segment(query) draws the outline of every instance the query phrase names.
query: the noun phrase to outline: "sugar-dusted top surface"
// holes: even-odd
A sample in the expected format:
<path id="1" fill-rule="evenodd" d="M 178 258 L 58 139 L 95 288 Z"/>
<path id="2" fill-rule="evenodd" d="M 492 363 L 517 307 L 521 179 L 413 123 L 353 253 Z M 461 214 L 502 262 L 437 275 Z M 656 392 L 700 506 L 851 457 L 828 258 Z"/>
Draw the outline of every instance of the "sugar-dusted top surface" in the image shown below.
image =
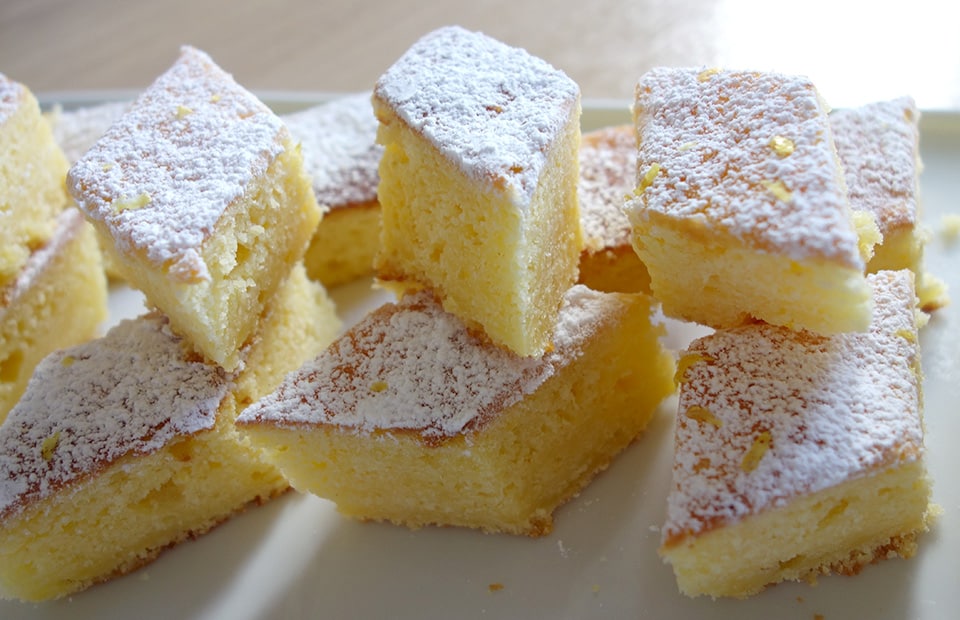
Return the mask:
<path id="1" fill-rule="evenodd" d="M 172 278 L 185 281 L 207 280 L 210 274 L 200 255 L 202 243 L 210 236 L 225 210 L 243 196 L 249 182 L 263 173 L 284 148 L 283 139 L 288 134 L 280 119 L 201 51 L 185 46 L 178 60 L 134 101 L 130 110 L 118 119 L 68 173 L 68 189 L 82 210 L 92 219 L 106 223 L 120 252 L 139 252 L 158 265 L 168 267 Z"/>
<path id="2" fill-rule="evenodd" d="M 10 79 L 2 73 L 0 73 L 0 127 L 4 124 L 22 104 L 24 95 L 25 87 L 21 84 Z"/>
<path id="3" fill-rule="evenodd" d="M 869 104 L 861 107 L 834 110 L 830 116 L 836 147 L 845 171 L 845 176 L 852 207 L 873 213 L 881 232 L 885 233 L 916 225 L 918 221 L 917 197 L 919 168 L 919 113 L 913 100 L 907 96 L 897 99 Z"/>
<path id="4" fill-rule="evenodd" d="M 522 49 L 509 46 L 485 35 L 449 25 L 429 33 L 415 43 L 377 81 L 374 94 L 404 122 L 425 137 L 432 145 L 470 177 L 505 190 L 521 208 L 529 203 L 545 164 L 548 149 L 579 110 L 580 93 L 578 85 L 562 72 Z"/>
<path id="5" fill-rule="evenodd" d="M 16 277 L 5 286 L 0 288 L 0 321 L 4 320 L 4 316 L 12 304 L 30 289 L 36 281 L 50 266 L 55 257 L 79 234 L 84 223 L 83 215 L 75 209 L 66 209 L 57 215 L 57 223 L 52 236 L 45 244 L 31 253 L 27 261 Z"/>
<path id="6" fill-rule="evenodd" d="M 763 324 L 718 331 L 694 342 L 681 357 L 679 368 L 686 368 L 681 380 L 677 419 L 673 478 L 663 536 L 666 543 L 728 524 L 765 510 L 786 505 L 790 500 L 922 456 L 923 448 L 915 294 L 911 273 L 882 271 L 868 277 L 874 291 L 874 317 L 869 332 L 826 337 Z"/>
<path id="7" fill-rule="evenodd" d="M 578 194 L 583 235 L 587 249 L 594 252 L 606 249 L 630 245 L 631 226 L 622 208 L 627 196 L 631 194 L 636 186 L 637 145 L 633 127 L 628 124 L 601 129 L 583 134 L 580 149 L 580 171 Z"/>
<path id="8" fill-rule="evenodd" d="M 49 355 L 37 367 L 20 402 L 10 412 L 0 431 L 0 517 L 53 494 L 60 488 L 91 475 L 127 454 L 145 454 L 158 450 L 174 438 L 214 427 L 217 411 L 231 384 L 222 369 L 186 353 L 161 316 L 154 314 L 120 322 L 102 338 Z"/>
<path id="9" fill-rule="evenodd" d="M 124 112 L 130 108 L 131 101 L 110 101 L 104 103 L 68 110 L 54 110 L 50 115 L 51 127 L 54 138 L 63 151 L 69 162 L 73 163 L 80 159 Z"/>
<path id="10" fill-rule="evenodd" d="M 379 180 L 378 168 L 383 149 L 376 141 L 378 122 L 374 114 L 369 93 L 347 96 L 282 117 L 295 140 L 300 142 L 305 168 L 311 178 L 318 203 L 333 209 L 376 200 Z"/>
<path id="11" fill-rule="evenodd" d="M 428 440 L 439 440 L 473 430 L 535 390 L 559 369 L 580 354 L 583 347 L 602 325 L 616 319 L 623 310 L 623 303 L 616 295 L 606 295 L 577 284 L 565 295 L 553 341 L 553 351 L 540 358 L 521 357 L 478 339 L 456 316 L 447 313 L 427 290 L 407 296 L 395 304 L 386 304 L 366 317 L 312 362 L 287 378 L 277 391 L 247 408 L 239 417 L 239 423 L 300 427 L 330 424 L 365 433 L 380 430 L 412 430 Z"/>
<path id="12" fill-rule="evenodd" d="M 652 217 L 650 213 L 693 222 L 700 226 L 725 232 L 758 250 L 785 255 L 797 261 L 817 257 L 862 270 L 863 265 L 824 105 L 812 83 L 804 77 L 767 73 L 711 70 L 656 68 L 643 75 L 637 85 L 634 112 L 639 139 L 638 163 L 639 195 L 626 205 L 632 217 Z"/>

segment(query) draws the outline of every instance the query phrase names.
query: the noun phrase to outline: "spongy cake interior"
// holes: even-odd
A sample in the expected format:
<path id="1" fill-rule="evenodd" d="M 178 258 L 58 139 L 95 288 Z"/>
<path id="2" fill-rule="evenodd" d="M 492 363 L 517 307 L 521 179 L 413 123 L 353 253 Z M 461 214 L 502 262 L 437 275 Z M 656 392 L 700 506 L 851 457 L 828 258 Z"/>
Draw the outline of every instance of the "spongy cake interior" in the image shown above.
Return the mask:
<path id="1" fill-rule="evenodd" d="M 650 325 L 648 297 L 637 296 L 618 328 L 604 327 L 577 359 L 561 369 L 529 396 L 497 413 L 489 422 L 449 437 L 426 439 L 415 430 L 376 429 L 369 432 L 321 422 L 309 427 L 270 422 L 241 424 L 256 444 L 264 446 L 296 489 L 333 500 L 341 513 L 363 519 L 384 520 L 415 527 L 436 524 L 465 526 L 483 530 L 537 536 L 551 531 L 553 510 L 580 490 L 647 426 L 662 399 L 673 392 L 674 357 L 659 347 L 660 327 Z"/>
<path id="2" fill-rule="evenodd" d="M 546 162 L 529 206 L 517 206 L 509 190 L 497 189 L 492 181 L 479 182 L 468 176 L 392 112 L 387 105 L 374 101 L 380 124 L 378 141 L 386 147 L 381 163 L 378 194 L 383 207 L 380 249 L 375 261 L 377 275 L 384 283 L 397 282 L 402 287 L 424 285 L 439 292 L 446 310 L 481 328 L 494 341 L 522 355 L 538 355 L 545 351 L 563 293 L 575 282 L 582 242 L 576 193 L 578 179 L 579 107 L 574 105 L 567 123 L 546 154 Z"/>

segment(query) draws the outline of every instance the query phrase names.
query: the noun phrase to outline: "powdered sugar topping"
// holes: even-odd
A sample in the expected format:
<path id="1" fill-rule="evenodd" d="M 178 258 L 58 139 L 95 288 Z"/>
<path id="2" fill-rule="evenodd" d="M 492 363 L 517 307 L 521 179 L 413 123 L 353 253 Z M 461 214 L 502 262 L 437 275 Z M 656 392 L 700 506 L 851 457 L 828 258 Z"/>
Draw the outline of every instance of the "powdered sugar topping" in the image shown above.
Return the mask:
<path id="1" fill-rule="evenodd" d="M 282 117 L 295 140 L 300 142 L 305 168 L 311 178 L 318 203 L 332 209 L 376 200 L 379 180 L 378 168 L 383 148 L 376 143 L 377 123 L 370 100 L 370 93 L 347 96 Z"/>
<path id="2" fill-rule="evenodd" d="M 375 310 L 317 358 L 287 378 L 277 391 L 246 409 L 240 416 L 239 423 L 262 423 L 293 427 L 305 425 L 331 424 L 365 433 L 380 429 L 417 431 L 426 439 L 440 439 L 468 431 L 537 389 L 562 366 L 579 356 L 584 344 L 604 322 L 618 317 L 623 308 L 616 296 L 600 294 L 578 284 L 565 295 L 553 341 L 553 351 L 540 358 L 521 357 L 480 340 L 454 316 L 443 311 L 430 292 L 423 291 Z"/>
<path id="3" fill-rule="evenodd" d="M 113 232 L 114 240 L 121 252 L 141 252 L 157 265 L 167 267 L 174 280 L 193 281 L 209 279 L 209 272 L 201 257 L 201 246 L 229 205 L 242 197 L 250 180 L 265 173 L 269 164 L 282 152 L 287 131 L 281 120 L 201 51 L 185 46 L 175 64 L 154 82 L 71 169 L 68 175 L 68 189 L 82 210 L 92 219 L 105 222 Z"/>
<path id="4" fill-rule="evenodd" d="M 614 247 L 629 246 L 631 231 L 630 224 L 622 209 L 626 197 L 632 193 L 636 186 L 636 168 L 637 150 L 636 139 L 631 125 L 615 126 L 584 134 L 580 149 L 580 174 L 578 188 L 579 206 L 585 244 L 588 250 L 595 252 Z"/>
<path id="5" fill-rule="evenodd" d="M 825 109 L 813 84 L 807 78 L 770 73 L 658 68 L 646 73 L 638 83 L 634 111 L 639 138 L 638 177 L 642 191 L 626 205 L 631 217 L 644 218 L 649 211 L 694 221 L 724 231 L 762 251 L 784 254 L 795 260 L 822 258 L 860 269 L 864 268 Z"/>
<path id="6" fill-rule="evenodd" d="M 19 83 L 9 79 L 2 73 L 0 73 L 0 124 L 4 124 L 22 104 L 25 87 Z"/>
<path id="7" fill-rule="evenodd" d="M 920 409 L 920 352 L 917 340 L 916 303 L 912 275 L 907 270 L 867 276 L 874 291 L 874 318 L 869 332 L 825 337 L 764 324 L 720 331 L 693 342 L 681 358 L 680 367 L 684 368 L 679 399 L 673 479 L 663 536 L 665 541 L 708 530 L 781 505 L 800 495 L 815 492 L 901 462 L 922 458 L 923 433 Z"/>
<path id="8" fill-rule="evenodd" d="M 525 207 L 530 201 L 545 163 L 547 151 L 579 108 L 580 93 L 577 84 L 562 72 L 522 49 L 509 46 L 485 35 L 452 26 L 438 29 L 420 39 L 379 78 L 374 95 L 388 105 L 409 126 L 420 133 L 447 158 L 472 178 L 506 190 L 518 206 Z"/>
<path id="9" fill-rule="evenodd" d="M 21 401 L 13 408 L 0 430 L 0 516 L 51 495 L 60 487 L 88 476 L 126 454 L 145 454 L 159 449 L 173 438 L 213 427 L 219 406 L 231 384 L 223 370 L 185 353 L 179 338 L 173 335 L 160 315 L 150 315 L 120 322 L 104 338 L 51 354 L 38 365 Z"/>
<path id="10" fill-rule="evenodd" d="M 844 170 L 852 207 L 872 212 L 882 233 L 917 224 L 918 216 L 919 131 L 918 127 L 919 113 L 913 100 L 907 96 L 899 99 L 869 104 L 858 108 L 834 110 L 830 117 L 836 145 Z"/>
<path id="11" fill-rule="evenodd" d="M 55 140 L 63 151 L 68 161 L 72 163 L 80 159 L 124 112 L 130 107 L 131 101 L 111 101 L 105 103 L 68 110 L 55 109 L 50 115 L 52 132 Z"/>

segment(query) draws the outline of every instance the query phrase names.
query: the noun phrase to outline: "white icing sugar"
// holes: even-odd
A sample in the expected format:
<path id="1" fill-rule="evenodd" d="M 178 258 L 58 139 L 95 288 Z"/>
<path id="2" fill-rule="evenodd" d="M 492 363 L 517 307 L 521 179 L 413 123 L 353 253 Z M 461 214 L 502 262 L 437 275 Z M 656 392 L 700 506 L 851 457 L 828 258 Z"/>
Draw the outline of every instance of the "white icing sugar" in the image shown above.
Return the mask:
<path id="1" fill-rule="evenodd" d="M 295 140 L 300 142 L 305 169 L 311 178 L 318 203 L 332 209 L 376 200 L 379 180 L 378 168 L 383 149 L 376 141 L 378 122 L 374 114 L 369 93 L 347 96 L 281 117 Z"/>
<path id="2" fill-rule="evenodd" d="M 0 73 L 0 125 L 6 122 L 16 111 L 23 102 L 25 87 L 19 83 L 10 79 L 2 73 Z"/>
<path id="3" fill-rule="evenodd" d="M 844 168 L 847 186 L 852 207 L 873 213 L 882 233 L 902 227 L 916 226 L 918 218 L 917 202 L 919 162 L 919 113 L 913 100 L 907 96 L 893 100 L 873 103 L 857 108 L 835 110 L 829 115 L 839 157 Z"/>
<path id="4" fill-rule="evenodd" d="M 84 223 L 83 215 L 75 209 L 66 209 L 57 215 L 57 223 L 53 235 L 43 246 L 32 252 L 27 261 L 14 280 L 5 287 L 0 289 L 0 321 L 2 321 L 9 307 L 27 291 L 37 279 L 50 265 L 59 252 L 78 235 Z"/>
<path id="5" fill-rule="evenodd" d="M 73 163 L 80 159 L 124 112 L 130 107 L 131 101 L 113 101 L 69 110 L 55 109 L 49 116 L 54 139 L 63 151 L 69 162 Z"/>
<path id="6" fill-rule="evenodd" d="M 365 318 L 317 358 L 287 378 L 277 391 L 247 408 L 240 416 L 239 423 L 264 423 L 292 427 L 322 424 L 331 424 L 366 433 L 379 429 L 418 431 L 425 439 L 438 439 L 467 432 L 539 388 L 558 369 L 580 355 L 583 347 L 604 322 L 614 320 L 624 308 L 614 295 L 603 295 L 578 284 L 565 295 L 553 341 L 553 351 L 540 358 L 521 357 L 480 340 L 456 317 L 443 311 L 439 303 L 426 291 L 407 296 L 395 304 L 386 304 Z"/>
<path id="7" fill-rule="evenodd" d="M 909 271 L 885 272 L 867 276 L 874 291 L 874 316 L 870 331 L 826 337 L 763 324 L 719 331 L 693 342 L 683 355 L 693 354 L 695 360 L 686 370 L 681 383 L 677 418 L 673 480 L 663 535 L 665 541 L 686 534 L 696 534 L 787 503 L 795 497 L 821 490 L 899 463 L 923 457 L 923 435 L 919 365 L 914 281 Z M 769 446 L 752 471 L 743 466 L 745 456 L 764 431 L 770 434 Z M 709 413 L 699 413 L 690 407 L 702 407 Z"/>
<path id="8" fill-rule="evenodd" d="M 129 111 L 120 117 L 68 173 L 68 189 L 82 210 L 92 219 L 105 222 L 113 232 L 115 242 L 122 253 L 139 252 L 158 265 L 168 267 L 172 278 L 189 281 L 210 279 L 209 272 L 200 255 L 202 243 L 212 232 L 226 209 L 243 195 L 248 184 L 282 152 L 287 131 L 280 119 L 253 95 L 243 88 L 201 51 L 185 46 L 177 62 L 136 99 Z"/>
<path id="9" fill-rule="evenodd" d="M 635 217 L 645 217 L 648 210 L 675 218 L 694 220 L 724 230 L 761 251 L 781 253 L 793 259 L 823 258 L 862 270 L 858 238 L 850 218 L 850 210 L 825 107 L 812 83 L 804 77 L 768 73 L 658 68 L 645 73 L 637 85 L 634 113 L 639 139 L 637 176 L 641 183 L 654 166 L 659 166 L 659 174 L 650 173 L 649 186 L 624 207 Z M 792 153 L 778 152 L 770 143 L 779 137 L 791 141 Z"/>
<path id="10" fill-rule="evenodd" d="M 586 247 L 594 252 L 609 248 L 629 246 L 631 233 L 630 223 L 622 209 L 626 196 L 631 194 L 636 186 L 636 170 L 637 148 L 633 126 L 625 125 L 606 128 L 584 134 L 580 148 L 580 173 L 578 189 L 581 222 Z"/>
<path id="11" fill-rule="evenodd" d="M 179 339 L 169 331 L 165 319 L 155 314 L 121 322 L 100 339 L 51 354 L 38 365 L 20 402 L 12 409 L 0 430 L 0 515 L 9 514 L 32 502 L 47 498 L 61 487 L 89 476 L 127 454 L 145 454 L 160 449 L 173 438 L 213 428 L 219 407 L 231 384 L 222 369 L 185 354 Z"/>
<path id="12" fill-rule="evenodd" d="M 505 188 L 518 206 L 525 207 L 529 203 L 545 164 L 547 151 L 579 108 L 580 91 L 576 83 L 562 72 L 522 49 L 509 46 L 485 35 L 455 26 L 449 26 L 431 32 L 418 41 L 380 77 L 373 94 L 388 105 L 408 125 L 421 134 L 446 157 L 471 178 Z"/>

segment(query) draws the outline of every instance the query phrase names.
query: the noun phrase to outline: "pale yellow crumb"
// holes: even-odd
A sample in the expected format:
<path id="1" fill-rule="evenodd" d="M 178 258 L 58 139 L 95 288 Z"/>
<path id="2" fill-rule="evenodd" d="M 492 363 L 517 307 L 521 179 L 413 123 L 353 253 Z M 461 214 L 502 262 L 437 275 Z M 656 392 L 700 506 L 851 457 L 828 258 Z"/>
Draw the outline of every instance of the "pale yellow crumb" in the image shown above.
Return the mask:
<path id="1" fill-rule="evenodd" d="M 942 216 L 942 236 L 948 241 L 953 242 L 960 238 L 960 214 L 946 214 Z"/>
<path id="2" fill-rule="evenodd" d="M 498 583 L 493 583 L 489 584 L 488 588 L 490 592 L 495 592 L 504 589 L 504 584 L 497 582 Z"/>

